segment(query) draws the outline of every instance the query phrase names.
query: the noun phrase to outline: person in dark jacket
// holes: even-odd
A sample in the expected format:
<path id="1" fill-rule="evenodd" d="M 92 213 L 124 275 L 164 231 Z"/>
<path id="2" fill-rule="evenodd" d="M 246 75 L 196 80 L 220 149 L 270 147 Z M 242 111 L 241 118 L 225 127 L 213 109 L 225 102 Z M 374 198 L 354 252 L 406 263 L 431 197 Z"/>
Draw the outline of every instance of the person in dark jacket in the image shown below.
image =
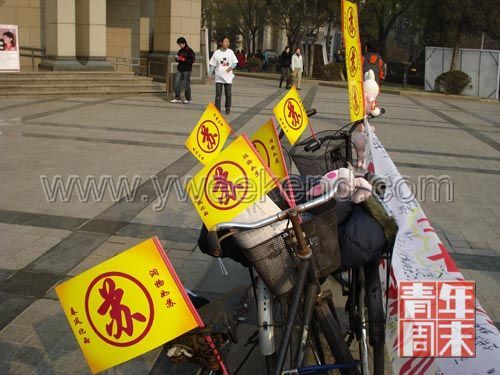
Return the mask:
<path id="1" fill-rule="evenodd" d="M 292 56 L 290 49 L 290 47 L 286 46 L 280 57 L 280 63 L 281 71 L 280 82 L 279 86 L 281 89 L 284 80 L 286 84 L 286 88 L 289 89 L 290 87 L 289 85 L 290 81 L 291 67 L 290 69 Z"/>
<path id="2" fill-rule="evenodd" d="M 366 53 L 362 56 L 363 72 L 364 73 L 368 72 L 369 70 L 373 70 L 375 75 L 375 79 L 380 86 L 383 82 L 385 78 L 385 66 L 384 62 L 382 58 L 378 52 L 378 43 L 374 40 L 369 40 L 366 45 Z"/>
<path id="3" fill-rule="evenodd" d="M 178 63 L 177 70 L 174 83 L 175 97 L 170 103 L 180 103 L 189 104 L 192 99 L 191 95 L 190 78 L 193 64 L 195 60 L 195 55 L 193 50 L 189 47 L 185 38 L 181 37 L 177 39 L 177 43 L 180 48 L 175 59 Z M 181 85 L 184 82 L 185 89 L 185 100 L 181 102 Z"/>

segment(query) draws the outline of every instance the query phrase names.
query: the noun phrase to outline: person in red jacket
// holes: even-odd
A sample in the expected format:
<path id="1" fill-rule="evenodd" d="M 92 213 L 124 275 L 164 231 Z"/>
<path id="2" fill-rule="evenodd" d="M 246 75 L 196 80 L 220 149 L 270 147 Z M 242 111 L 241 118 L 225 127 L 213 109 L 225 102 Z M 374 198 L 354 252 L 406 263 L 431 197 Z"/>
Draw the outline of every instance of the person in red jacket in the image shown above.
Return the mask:
<path id="1" fill-rule="evenodd" d="M 385 78 L 385 66 L 384 62 L 382 58 L 378 53 L 378 47 L 376 41 L 370 40 L 366 45 L 366 53 L 362 56 L 363 72 L 365 73 L 369 71 L 370 69 L 374 71 L 375 75 L 375 79 L 380 86 Z"/>

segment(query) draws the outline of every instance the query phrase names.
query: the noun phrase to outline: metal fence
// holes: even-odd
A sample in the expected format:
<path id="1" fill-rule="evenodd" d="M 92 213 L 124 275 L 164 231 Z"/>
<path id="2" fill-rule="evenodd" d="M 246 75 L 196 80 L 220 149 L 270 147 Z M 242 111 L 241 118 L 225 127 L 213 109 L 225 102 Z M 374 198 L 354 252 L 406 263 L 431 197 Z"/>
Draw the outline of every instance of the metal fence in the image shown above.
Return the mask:
<path id="1" fill-rule="evenodd" d="M 500 51 L 492 50 L 466 49 L 460 49 L 457 64 L 457 70 L 461 70 L 469 75 L 471 79 L 471 85 L 464 90 L 463 95 L 476 96 L 493 99 L 499 99 L 500 81 Z M 433 47 L 426 47 L 425 74 L 425 89 L 433 92 L 435 80 L 441 73 L 449 71 L 453 52 L 453 48 Z"/>

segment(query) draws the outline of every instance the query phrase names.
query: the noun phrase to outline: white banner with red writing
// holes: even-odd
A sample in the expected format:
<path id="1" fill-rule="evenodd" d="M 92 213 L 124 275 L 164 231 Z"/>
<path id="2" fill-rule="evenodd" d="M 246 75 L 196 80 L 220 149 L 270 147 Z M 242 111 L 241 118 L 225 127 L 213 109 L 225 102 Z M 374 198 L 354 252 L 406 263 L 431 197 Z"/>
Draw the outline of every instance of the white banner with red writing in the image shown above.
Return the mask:
<path id="1" fill-rule="evenodd" d="M 374 132 L 367 127 L 366 163 L 372 172 L 385 178 L 387 184 L 386 203 L 396 219 L 399 229 L 394 247 L 390 277 L 388 312 L 386 335 L 386 343 L 392 363 L 393 374 L 500 374 L 500 333 L 477 300 L 475 306 L 475 357 L 399 357 L 400 342 L 398 324 L 398 283 L 408 281 L 441 281 L 464 280 L 463 276 L 448 253 L 419 204 L 385 149 Z M 381 269 L 381 279 L 385 285 L 386 265 L 383 261 Z"/>

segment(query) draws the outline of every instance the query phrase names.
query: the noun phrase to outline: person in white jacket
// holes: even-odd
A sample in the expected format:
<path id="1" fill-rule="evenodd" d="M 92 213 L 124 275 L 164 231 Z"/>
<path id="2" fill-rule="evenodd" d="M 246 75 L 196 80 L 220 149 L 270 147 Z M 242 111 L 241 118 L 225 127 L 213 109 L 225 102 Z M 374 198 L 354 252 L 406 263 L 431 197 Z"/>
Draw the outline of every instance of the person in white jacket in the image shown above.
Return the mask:
<path id="1" fill-rule="evenodd" d="M 301 78 L 303 70 L 303 61 L 300 48 L 296 48 L 295 52 L 292 57 L 291 64 L 292 71 L 294 82 L 295 87 L 296 85 L 297 90 L 301 90 Z"/>
<path id="2" fill-rule="evenodd" d="M 225 95 L 225 106 L 226 114 L 230 114 L 232 94 L 232 83 L 234 76 L 233 70 L 237 65 L 238 61 L 233 51 L 229 48 L 230 42 L 228 37 L 222 38 L 220 47 L 213 55 L 209 62 L 209 77 L 215 74 L 216 89 L 215 106 L 221 111 L 221 104 L 222 90 L 224 87 Z"/>

